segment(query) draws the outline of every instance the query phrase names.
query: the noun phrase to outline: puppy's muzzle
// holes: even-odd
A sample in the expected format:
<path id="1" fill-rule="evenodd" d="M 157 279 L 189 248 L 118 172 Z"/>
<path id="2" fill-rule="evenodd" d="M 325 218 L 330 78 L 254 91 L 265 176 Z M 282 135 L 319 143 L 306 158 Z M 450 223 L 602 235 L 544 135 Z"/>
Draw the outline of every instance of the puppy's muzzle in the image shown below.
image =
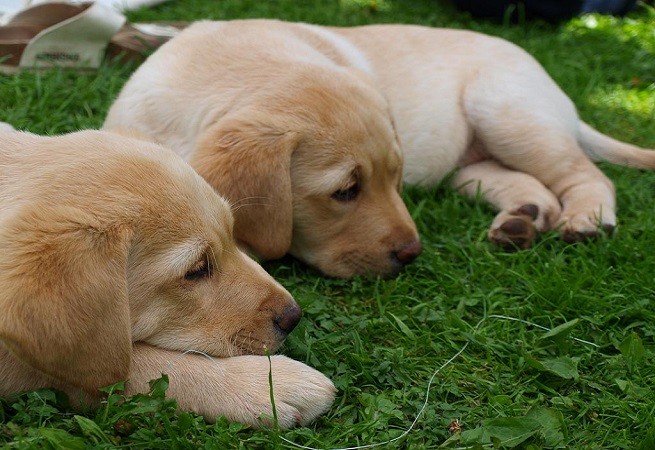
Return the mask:
<path id="1" fill-rule="evenodd" d="M 302 315 L 302 309 L 296 304 L 286 307 L 282 312 L 282 313 L 275 317 L 273 320 L 275 327 L 285 336 L 287 335 L 296 327 L 300 320 Z"/>

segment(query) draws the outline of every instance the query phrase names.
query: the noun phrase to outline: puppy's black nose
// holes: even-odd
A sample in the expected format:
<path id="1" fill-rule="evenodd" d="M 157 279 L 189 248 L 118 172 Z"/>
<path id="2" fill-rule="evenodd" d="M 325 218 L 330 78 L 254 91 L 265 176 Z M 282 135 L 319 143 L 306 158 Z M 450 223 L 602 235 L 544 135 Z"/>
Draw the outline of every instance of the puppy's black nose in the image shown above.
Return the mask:
<path id="1" fill-rule="evenodd" d="M 294 304 L 285 308 L 280 315 L 276 316 L 273 321 L 276 327 L 285 335 L 291 332 L 296 326 L 299 322 L 301 318 L 302 314 L 302 309 L 296 304 Z"/>
<path id="2" fill-rule="evenodd" d="M 404 245 L 399 249 L 393 252 L 392 254 L 395 260 L 396 260 L 403 266 L 404 266 L 410 263 L 418 257 L 422 251 L 422 247 L 419 240 L 415 240 L 411 242 Z"/>

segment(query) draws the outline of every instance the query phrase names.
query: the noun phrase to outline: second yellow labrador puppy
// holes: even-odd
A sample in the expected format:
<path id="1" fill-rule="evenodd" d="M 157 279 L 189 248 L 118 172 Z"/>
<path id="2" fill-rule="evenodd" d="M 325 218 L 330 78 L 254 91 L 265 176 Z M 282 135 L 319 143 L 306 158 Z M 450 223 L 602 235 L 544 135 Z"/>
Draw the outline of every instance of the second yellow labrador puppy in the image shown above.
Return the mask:
<path id="1" fill-rule="evenodd" d="M 174 146 L 211 184 L 237 204 L 237 236 L 264 256 L 277 256 L 287 250 L 328 273 L 345 276 L 363 272 L 389 272 L 388 254 L 400 255 L 400 261 L 411 260 L 418 252 L 413 230 L 395 192 L 400 182 L 400 148 L 404 154 L 404 181 L 431 186 L 459 167 L 454 186 L 471 196 L 480 194 L 500 211 L 489 229 L 489 238 L 500 245 L 529 247 L 536 232 L 559 227 L 565 240 L 578 240 L 597 234 L 599 228 L 610 231 L 616 226 L 614 185 L 590 160 L 602 160 L 638 167 L 655 167 L 655 155 L 601 134 L 579 119 L 573 104 L 529 54 L 507 41 L 473 32 L 400 25 L 333 28 L 266 20 L 196 23 L 156 51 L 132 77 L 109 112 L 105 127 L 131 127 L 158 141 Z M 244 206 L 250 203 L 271 206 Z"/>
<path id="2" fill-rule="evenodd" d="M 104 128 L 131 128 L 178 151 L 207 181 L 230 200 L 235 210 L 235 237 L 252 252 L 264 259 L 276 259 L 288 252 L 331 276 L 348 277 L 360 274 L 394 275 L 421 252 L 416 228 L 399 195 L 403 171 L 400 147 L 390 116 L 389 106 L 381 92 L 364 77 L 341 69 L 304 42 L 282 35 L 268 47 L 260 42 L 267 39 L 266 23 L 253 23 L 254 27 L 240 28 L 239 24 L 229 25 L 225 37 L 219 24 L 205 23 L 194 25 L 180 35 L 171 46 L 157 53 L 137 71 L 110 112 Z"/>
<path id="3" fill-rule="evenodd" d="M 232 234 L 233 221 L 229 206 L 207 183 L 170 151 L 143 141 L 97 131 L 85 131 L 57 137 L 43 137 L 25 133 L 0 131 L 0 396 L 43 387 L 57 388 L 68 393 L 74 403 L 93 404 L 99 398 L 98 388 L 127 379 L 127 394 L 148 391 L 148 381 L 167 372 L 170 382 L 168 394 L 177 400 L 180 408 L 194 411 L 211 420 L 219 415 L 255 426 L 261 424 L 260 416 L 271 414 L 268 380 L 269 362 L 264 353 L 275 351 L 300 319 L 300 309 L 288 292 L 236 247 Z M 277 413 L 282 427 L 309 422 L 328 408 L 334 399 L 334 385 L 318 371 L 283 356 L 271 357 Z M 185 351 L 203 352 L 216 358 L 212 359 Z"/>

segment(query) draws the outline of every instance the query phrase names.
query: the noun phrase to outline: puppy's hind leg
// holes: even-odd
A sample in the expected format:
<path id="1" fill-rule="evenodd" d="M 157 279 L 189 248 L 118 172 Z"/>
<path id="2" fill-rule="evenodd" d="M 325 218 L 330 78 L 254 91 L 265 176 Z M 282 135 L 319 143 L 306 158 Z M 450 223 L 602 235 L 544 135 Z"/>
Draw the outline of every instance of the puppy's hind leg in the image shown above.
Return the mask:
<path id="1" fill-rule="evenodd" d="M 538 180 L 557 197 L 562 206 L 562 213 L 558 224 L 563 238 L 569 241 L 585 239 L 597 235 L 600 229 L 610 231 L 616 226 L 614 188 L 611 182 L 586 156 L 579 142 L 582 137 L 597 141 L 597 136 L 591 136 L 581 124 L 573 103 L 531 56 L 513 46 L 496 46 L 493 56 L 469 83 L 464 93 L 464 106 L 467 118 L 477 140 L 483 143 L 486 153 L 506 167 L 531 175 Z"/>
<path id="2" fill-rule="evenodd" d="M 560 130 L 551 130 L 545 129 L 537 131 L 528 129 L 528 135 L 514 141 L 507 139 L 501 149 L 497 147 L 489 152 L 505 165 L 512 168 L 531 175 L 537 179 L 557 197 L 563 208 L 558 225 L 563 239 L 569 242 L 578 241 L 597 236 L 600 229 L 610 234 L 616 226 L 614 185 L 586 156 L 572 135 L 565 134 Z M 493 149 L 493 144 L 486 146 Z"/>
<path id="3" fill-rule="evenodd" d="M 614 188 L 612 183 L 591 161 L 585 154 L 578 141 L 580 123 L 573 104 L 542 71 L 537 71 L 533 68 L 522 74 L 515 73 L 504 80 L 494 80 L 500 84 L 510 85 L 513 89 L 507 93 L 495 92 L 499 88 L 483 80 L 469 90 L 467 100 L 467 114 L 477 139 L 483 143 L 487 153 L 504 166 L 530 175 L 538 180 L 557 197 L 563 209 L 558 225 L 563 238 L 568 241 L 582 240 L 598 235 L 600 229 L 610 233 L 616 225 Z"/>
<path id="4" fill-rule="evenodd" d="M 489 240 L 506 249 L 527 248 L 532 244 L 537 232 L 544 232 L 549 230 L 558 222 L 561 211 L 559 202 L 553 193 L 535 178 L 530 175 L 509 169 L 492 160 L 487 160 L 462 167 L 453 181 L 454 188 L 472 198 L 479 196 L 500 211 L 493 221 L 488 233 Z"/>

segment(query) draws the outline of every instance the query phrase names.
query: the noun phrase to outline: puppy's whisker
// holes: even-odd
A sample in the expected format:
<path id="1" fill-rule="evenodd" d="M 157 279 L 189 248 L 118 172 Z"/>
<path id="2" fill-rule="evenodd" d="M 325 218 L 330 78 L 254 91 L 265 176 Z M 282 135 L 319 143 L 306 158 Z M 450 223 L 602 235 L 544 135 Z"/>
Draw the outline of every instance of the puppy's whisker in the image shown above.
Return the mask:
<path id="1" fill-rule="evenodd" d="M 230 203 L 230 206 L 235 206 L 244 201 L 255 199 L 267 199 L 267 197 L 263 196 L 250 196 L 248 197 L 244 197 L 239 199 L 235 201 Z"/>
<path id="2" fill-rule="evenodd" d="M 236 349 L 240 348 L 239 347 L 237 340 L 238 340 L 238 333 L 235 333 L 232 337 L 231 344 L 228 350 L 228 355 L 233 356 L 237 353 Z"/>
<path id="3" fill-rule="evenodd" d="M 261 196 L 252 196 L 250 197 L 245 197 L 233 202 L 230 202 L 230 208 L 234 211 L 238 210 L 244 206 L 271 206 L 271 203 L 266 201 L 269 198 Z M 259 202 L 249 202 L 252 200 L 259 200 Z"/>
<path id="4" fill-rule="evenodd" d="M 225 249 L 224 252 L 225 253 L 232 256 L 236 256 L 238 254 L 229 250 Z"/>
<path id="5" fill-rule="evenodd" d="M 207 265 L 209 269 L 209 274 L 210 278 L 213 274 L 211 269 L 218 267 L 218 262 L 216 258 L 215 252 L 214 252 L 212 247 L 210 246 L 208 247 L 209 251 L 206 254 L 207 261 Z"/>
<path id="6" fill-rule="evenodd" d="M 257 206 L 272 206 L 272 204 L 268 203 L 247 203 L 249 204 L 244 204 L 236 206 L 231 208 L 234 213 L 244 207 Z"/>
<path id="7" fill-rule="evenodd" d="M 254 353 L 253 342 L 252 335 L 252 331 L 250 331 L 248 337 L 248 348 L 250 353 Z"/>

